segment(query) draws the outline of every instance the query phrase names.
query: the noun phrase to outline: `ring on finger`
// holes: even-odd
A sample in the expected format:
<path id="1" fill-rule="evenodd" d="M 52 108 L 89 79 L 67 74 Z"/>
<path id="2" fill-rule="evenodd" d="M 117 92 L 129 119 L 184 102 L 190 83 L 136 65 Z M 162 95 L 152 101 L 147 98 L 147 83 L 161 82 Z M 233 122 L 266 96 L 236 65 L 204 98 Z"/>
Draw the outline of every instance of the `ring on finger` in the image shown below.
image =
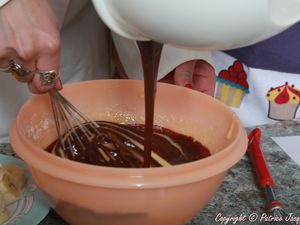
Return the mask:
<path id="1" fill-rule="evenodd" d="M 15 60 L 10 60 L 9 62 L 9 66 L 6 68 L 1 68 L 1 71 L 4 72 L 11 73 L 14 77 L 17 80 L 21 82 L 28 82 L 28 75 L 31 74 L 31 71 L 24 68 L 19 64 L 15 62 L 13 61 Z"/>
<path id="2" fill-rule="evenodd" d="M 55 83 L 59 76 L 58 75 L 55 70 L 52 70 L 48 71 L 37 71 L 37 72 L 39 75 L 40 81 L 43 86 L 47 86 L 52 85 Z"/>

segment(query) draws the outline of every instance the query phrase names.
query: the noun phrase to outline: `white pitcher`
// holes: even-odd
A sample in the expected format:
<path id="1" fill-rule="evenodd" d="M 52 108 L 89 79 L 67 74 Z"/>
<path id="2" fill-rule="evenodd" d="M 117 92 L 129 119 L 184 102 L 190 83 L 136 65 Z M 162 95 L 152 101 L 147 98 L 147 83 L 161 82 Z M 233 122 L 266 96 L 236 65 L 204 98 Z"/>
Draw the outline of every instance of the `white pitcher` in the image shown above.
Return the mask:
<path id="1" fill-rule="evenodd" d="M 154 40 L 163 43 L 183 46 L 195 48 L 203 50 L 219 50 L 230 49 L 247 45 L 266 39 L 286 29 L 300 20 L 300 0 L 93 0 L 96 9 L 100 16 L 110 29 L 122 36 L 130 39 L 139 40 Z"/>

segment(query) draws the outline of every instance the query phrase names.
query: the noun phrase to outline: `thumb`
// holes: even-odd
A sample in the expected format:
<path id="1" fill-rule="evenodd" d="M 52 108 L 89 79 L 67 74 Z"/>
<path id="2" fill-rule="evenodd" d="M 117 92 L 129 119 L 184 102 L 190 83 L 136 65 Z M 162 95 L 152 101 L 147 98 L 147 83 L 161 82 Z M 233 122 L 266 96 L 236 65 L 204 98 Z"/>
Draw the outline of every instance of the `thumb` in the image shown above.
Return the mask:
<path id="1" fill-rule="evenodd" d="M 202 92 L 211 96 L 214 96 L 215 87 L 216 77 L 214 67 L 207 62 L 203 60 L 198 60 L 195 66 L 194 77 L 194 89 Z"/>
<path id="2" fill-rule="evenodd" d="M 190 60 L 192 61 L 188 61 L 180 65 L 175 69 L 174 76 L 174 84 L 181 86 L 187 87 L 189 88 L 193 88 L 193 75 L 196 63 L 196 60 Z"/>

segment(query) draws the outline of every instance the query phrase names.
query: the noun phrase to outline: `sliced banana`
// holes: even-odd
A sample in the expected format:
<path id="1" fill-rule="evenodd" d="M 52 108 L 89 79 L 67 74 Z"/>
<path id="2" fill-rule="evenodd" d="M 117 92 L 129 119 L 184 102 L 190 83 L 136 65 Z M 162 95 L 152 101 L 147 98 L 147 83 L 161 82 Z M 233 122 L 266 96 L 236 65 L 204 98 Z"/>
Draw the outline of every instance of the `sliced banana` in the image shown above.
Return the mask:
<path id="1" fill-rule="evenodd" d="M 20 189 L 22 189 L 26 183 L 27 179 L 23 169 L 19 166 L 14 164 L 5 164 L 7 165 L 2 165 L 3 169 L 6 170 L 6 171 L 10 177 L 11 180 L 15 185 L 17 187 Z"/>
<path id="2" fill-rule="evenodd" d="M 0 224 L 2 224 L 6 222 L 9 218 L 9 213 L 8 208 L 7 210 L 4 200 L 3 195 L 4 194 L 0 193 Z"/>
<path id="3" fill-rule="evenodd" d="M 9 174 L 2 168 L 0 168 L 0 192 L 2 193 L 3 199 L 6 205 L 10 204 L 20 199 L 21 195 L 21 189 L 17 187 L 11 179 Z"/>
<path id="4" fill-rule="evenodd" d="M 22 186 L 23 188 L 26 183 L 27 179 L 25 174 L 23 170 L 20 166 L 13 164 L 0 165 L 0 225 L 6 222 L 9 218 L 9 212 L 6 206 L 13 203 L 17 201 L 21 198 L 22 190 L 21 192 Z"/>
<path id="5" fill-rule="evenodd" d="M 2 208 L 4 209 L 0 209 L 0 224 L 4 224 L 9 218 L 9 212 L 7 208 Z"/>

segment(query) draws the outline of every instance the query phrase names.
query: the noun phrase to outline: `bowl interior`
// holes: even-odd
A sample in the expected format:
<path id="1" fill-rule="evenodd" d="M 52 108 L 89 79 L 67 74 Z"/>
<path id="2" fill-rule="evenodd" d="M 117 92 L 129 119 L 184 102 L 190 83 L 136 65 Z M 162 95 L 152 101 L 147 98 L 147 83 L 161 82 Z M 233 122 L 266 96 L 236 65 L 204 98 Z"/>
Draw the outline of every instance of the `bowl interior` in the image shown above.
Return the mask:
<path id="1" fill-rule="evenodd" d="M 240 124 L 234 113 L 224 105 L 210 97 L 195 91 L 173 85 L 158 83 L 155 107 L 155 124 L 193 137 L 208 147 L 212 154 L 214 154 L 225 148 L 235 140 L 240 130 Z M 102 80 L 98 81 L 90 81 L 67 85 L 63 89 L 62 94 L 73 104 L 80 110 L 89 116 L 92 120 L 102 120 L 113 121 L 123 123 L 144 123 L 145 118 L 144 113 L 144 90 L 142 81 L 118 80 Z M 17 119 L 17 128 L 28 141 L 40 148 L 45 148 L 57 138 L 49 95 L 45 95 L 35 96 L 22 107 Z"/>

